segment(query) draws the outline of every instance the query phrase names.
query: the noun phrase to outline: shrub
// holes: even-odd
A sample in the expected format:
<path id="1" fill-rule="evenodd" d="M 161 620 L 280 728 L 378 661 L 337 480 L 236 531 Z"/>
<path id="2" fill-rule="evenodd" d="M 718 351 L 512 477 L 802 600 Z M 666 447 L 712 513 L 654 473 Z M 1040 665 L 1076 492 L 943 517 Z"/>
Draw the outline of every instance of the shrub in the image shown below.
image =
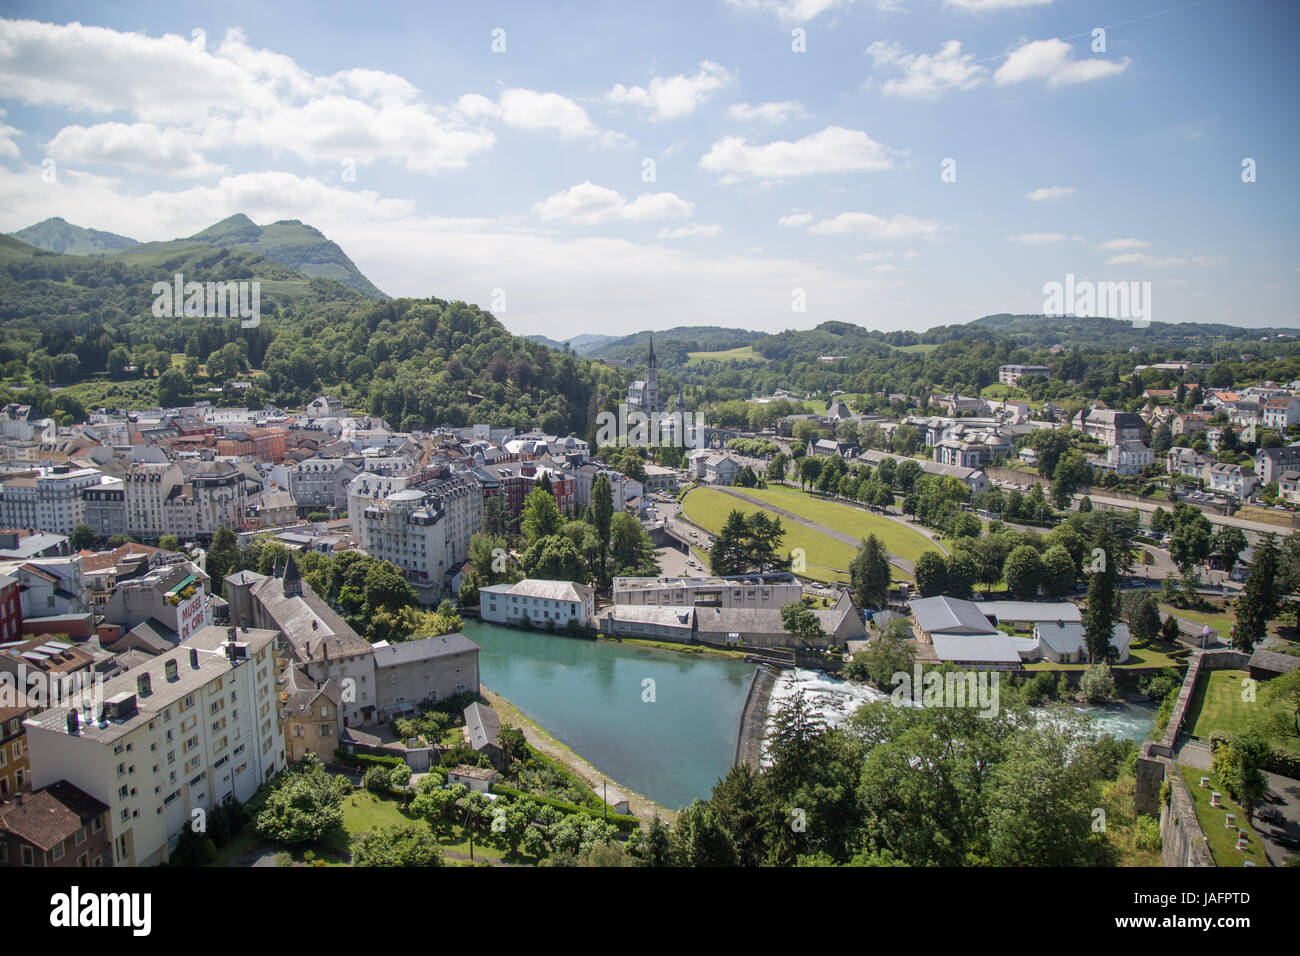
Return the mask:
<path id="1" fill-rule="evenodd" d="M 1138 817 L 1135 825 L 1134 840 L 1136 848 L 1140 850 L 1159 851 L 1163 845 L 1158 821 L 1150 815 L 1143 815 Z"/>
<path id="2" fill-rule="evenodd" d="M 373 766 L 365 771 L 363 778 L 363 785 L 366 790 L 373 793 L 382 793 L 389 790 L 392 771 L 380 766 Z"/>

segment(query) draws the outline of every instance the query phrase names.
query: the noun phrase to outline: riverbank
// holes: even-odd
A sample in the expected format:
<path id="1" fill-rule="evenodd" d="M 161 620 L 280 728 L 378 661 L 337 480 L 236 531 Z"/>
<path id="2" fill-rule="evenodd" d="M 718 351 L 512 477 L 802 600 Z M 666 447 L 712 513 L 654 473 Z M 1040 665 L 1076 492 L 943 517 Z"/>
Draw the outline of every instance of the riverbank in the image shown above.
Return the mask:
<path id="1" fill-rule="evenodd" d="M 602 791 L 602 785 L 606 781 L 627 797 L 630 809 L 647 827 L 656 813 L 666 824 L 675 820 L 676 812 L 632 790 L 601 772 L 565 744 L 554 737 L 505 698 L 482 686 L 480 691 L 498 714 L 502 724 L 510 723 L 520 728 L 529 744 L 561 763 L 579 776 L 599 795 Z"/>
<path id="2" fill-rule="evenodd" d="M 630 638 L 621 638 L 599 635 L 599 641 L 694 655 L 709 655 L 739 660 L 743 660 L 750 651 L 726 650 L 699 644 L 691 644 Z"/>

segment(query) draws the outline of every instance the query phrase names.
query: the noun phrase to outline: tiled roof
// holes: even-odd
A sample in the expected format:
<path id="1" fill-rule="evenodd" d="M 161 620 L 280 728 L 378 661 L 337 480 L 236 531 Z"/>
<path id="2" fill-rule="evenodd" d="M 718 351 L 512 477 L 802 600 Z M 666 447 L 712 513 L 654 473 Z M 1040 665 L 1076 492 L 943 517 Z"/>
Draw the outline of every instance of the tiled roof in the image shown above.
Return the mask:
<path id="1" fill-rule="evenodd" d="M 13 833 L 43 850 L 48 850 L 72 836 L 92 819 L 108 811 L 108 806 L 66 781 L 61 780 L 24 796 L 21 804 L 13 802 L 0 805 L 0 828 Z"/>

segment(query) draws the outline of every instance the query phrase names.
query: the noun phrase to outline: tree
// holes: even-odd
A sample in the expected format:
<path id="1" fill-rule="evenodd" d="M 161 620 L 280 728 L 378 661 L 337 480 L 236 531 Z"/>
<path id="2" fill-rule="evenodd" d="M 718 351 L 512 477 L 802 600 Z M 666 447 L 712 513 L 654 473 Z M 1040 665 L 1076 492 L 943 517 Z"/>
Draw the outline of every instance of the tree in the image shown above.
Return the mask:
<path id="1" fill-rule="evenodd" d="M 98 537 L 94 531 L 89 525 L 83 523 L 77 525 L 73 530 L 70 540 L 71 547 L 74 551 L 91 550 L 97 545 Z"/>
<path id="2" fill-rule="evenodd" d="M 364 599 L 367 612 L 373 614 L 380 610 L 397 611 L 403 608 L 415 605 L 418 601 L 414 591 L 398 569 L 388 561 L 375 563 L 367 572 L 364 583 Z"/>
<path id="3" fill-rule="evenodd" d="M 369 830 L 354 837 L 352 843 L 352 865 L 360 867 L 441 867 L 443 863 L 443 854 L 435 836 L 426 823 L 419 822 L 397 825 Z"/>
<path id="4" fill-rule="evenodd" d="M 562 518 L 552 494 L 539 487 L 534 487 L 526 498 L 521 517 L 521 531 L 529 544 L 535 544 L 538 540 L 556 534 L 560 529 Z"/>
<path id="5" fill-rule="evenodd" d="M 256 832 L 265 839 L 289 846 L 321 840 L 343 824 L 343 799 L 352 789 L 346 777 L 330 775 L 315 754 L 309 753 L 298 768 L 286 771 L 274 785 L 256 822 Z"/>
<path id="6" fill-rule="evenodd" d="M 165 534 L 160 537 L 158 547 L 165 551 L 180 552 L 180 542 L 178 536 L 171 534 Z"/>
<path id="7" fill-rule="evenodd" d="M 1130 631 L 1135 641 L 1142 646 L 1148 644 L 1159 635 L 1162 624 L 1159 613 L 1157 602 L 1153 596 L 1143 593 L 1130 612 L 1128 620 Z"/>
<path id="8" fill-rule="evenodd" d="M 880 540 L 874 533 L 862 541 L 849 568 L 851 585 L 856 603 L 862 608 L 882 608 L 886 605 L 891 576 L 888 554 Z"/>
<path id="9" fill-rule="evenodd" d="M 805 646 L 820 646 L 825 640 L 826 636 L 819 620 L 809 607 L 801 601 L 794 601 L 782 606 L 780 611 L 783 628 Z"/>
<path id="10" fill-rule="evenodd" d="M 607 560 L 610 542 L 611 524 L 613 513 L 612 489 L 607 476 L 599 473 L 593 482 L 591 497 L 592 519 L 600 545 L 599 584 L 603 587 L 607 579 Z"/>
<path id="11" fill-rule="evenodd" d="M 920 555 L 915 564 L 914 574 L 917 587 L 922 597 L 928 597 L 943 594 L 947 587 L 947 566 L 944 557 L 936 551 L 926 551 Z"/>
<path id="12" fill-rule="evenodd" d="M 1078 567 L 1075 559 L 1062 544 L 1054 544 L 1045 551 L 1042 558 L 1042 582 L 1049 595 L 1056 600 L 1073 591 L 1077 579 Z"/>
<path id="13" fill-rule="evenodd" d="M 503 763 L 507 771 L 516 760 L 525 759 L 528 755 L 528 749 L 525 736 L 522 730 L 507 722 L 501 725 L 498 734 L 498 742 L 502 751 Z"/>
<path id="14" fill-rule="evenodd" d="M 748 533 L 744 513 L 739 510 L 732 510 L 716 535 L 709 556 L 711 570 L 717 575 L 731 575 L 741 573 L 747 565 L 748 558 L 745 552 L 746 540 Z"/>
<path id="15" fill-rule="evenodd" d="M 950 595 L 965 598 L 970 592 L 978 577 L 978 567 L 975 559 L 968 551 L 962 550 L 953 552 L 946 561 L 947 583 L 947 590 Z"/>
<path id="16" fill-rule="evenodd" d="M 1114 624 L 1115 610 L 1116 558 L 1120 545 L 1114 533 L 1106 526 L 1102 526 L 1094 540 L 1094 547 L 1100 550 L 1100 567 L 1090 571 L 1086 607 L 1082 620 L 1089 659 L 1094 663 L 1106 660 L 1111 646 L 1110 641 Z"/>
<path id="17" fill-rule="evenodd" d="M 1248 543 L 1244 534 L 1241 529 L 1234 525 L 1222 525 L 1213 535 L 1210 542 L 1211 552 L 1220 556 L 1224 571 L 1230 573 L 1238 561 L 1241 552 L 1245 550 Z"/>
<path id="18" fill-rule="evenodd" d="M 1166 642 L 1172 644 L 1178 640 L 1180 629 L 1176 618 L 1171 612 L 1164 620 L 1160 629 L 1160 636 Z"/>
<path id="19" fill-rule="evenodd" d="M 233 530 L 222 525 L 216 530 L 206 554 L 206 572 L 214 583 L 214 591 L 219 594 L 225 577 L 234 571 L 239 556 L 237 540 Z"/>
<path id="20" fill-rule="evenodd" d="M 1036 596 L 1043 579 L 1043 563 L 1038 551 L 1031 545 L 1026 544 L 1016 547 L 1007 557 L 1003 570 L 1003 579 L 1011 596 L 1021 600 L 1029 600 Z"/>
<path id="21" fill-rule="evenodd" d="M 1076 450 L 1070 450 L 1060 457 L 1052 474 L 1052 500 L 1058 509 L 1065 509 L 1069 503 L 1073 494 L 1079 489 L 1090 484 L 1092 475 L 1091 469 L 1082 453 Z"/>
<path id="22" fill-rule="evenodd" d="M 854 655 L 852 661 L 845 667 L 845 675 L 851 679 L 860 680 L 869 680 L 883 691 L 893 689 L 892 676 L 898 672 L 911 673 L 915 657 L 915 647 L 907 618 L 895 617 L 885 628 L 884 632 L 877 638 L 868 642 L 867 648 Z"/>
<path id="23" fill-rule="evenodd" d="M 164 408 L 180 405 L 187 399 L 190 393 L 190 387 L 182 371 L 175 368 L 168 368 L 159 378 L 156 388 L 157 401 Z"/>
<path id="24" fill-rule="evenodd" d="M 1236 611 L 1237 623 L 1233 640 L 1235 649 L 1249 652 L 1265 637 L 1268 621 L 1276 615 L 1280 600 L 1277 584 L 1278 554 L 1274 535 L 1268 533 L 1257 548 L 1243 594 L 1237 603 Z"/>

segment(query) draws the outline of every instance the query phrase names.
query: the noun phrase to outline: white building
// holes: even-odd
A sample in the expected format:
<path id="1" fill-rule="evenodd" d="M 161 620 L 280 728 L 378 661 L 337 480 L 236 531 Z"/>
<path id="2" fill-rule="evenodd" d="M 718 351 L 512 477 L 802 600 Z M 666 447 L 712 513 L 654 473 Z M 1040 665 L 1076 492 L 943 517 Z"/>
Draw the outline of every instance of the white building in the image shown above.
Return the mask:
<path id="1" fill-rule="evenodd" d="M 382 498 L 372 498 L 360 511 L 360 522 L 353 527 L 367 553 L 380 560 L 390 562 L 402 572 L 423 604 L 437 603 L 446 593 L 450 575 L 466 562 L 471 537 L 483 529 L 483 498 L 478 483 L 466 478 L 452 477 L 424 485 L 424 490 L 405 488 Z"/>
<path id="2" fill-rule="evenodd" d="M 0 484 L 0 528 L 33 529 L 69 536 L 77 525 L 84 522 L 85 511 L 82 490 L 99 484 L 102 477 L 100 471 L 89 468 L 77 468 L 67 465 L 57 465 L 51 468 L 39 468 L 15 476 Z"/>
<path id="3" fill-rule="evenodd" d="M 1250 469 L 1243 465 L 1217 463 L 1210 466 L 1208 487 L 1212 491 L 1239 499 L 1244 499 L 1250 496 L 1259 485 L 1258 476 Z"/>
<path id="4" fill-rule="evenodd" d="M 575 582 L 534 579 L 526 579 L 514 584 L 491 585 L 480 588 L 480 603 L 482 619 L 489 622 L 513 624 L 524 624 L 562 629 L 573 623 L 582 628 L 589 628 L 595 616 L 594 593 L 589 586 Z"/>
<path id="5" fill-rule="evenodd" d="M 117 866 L 150 866 L 165 862 L 195 810 L 210 811 L 230 795 L 243 802 L 285 765 L 273 653 L 274 631 L 207 627 L 186 643 L 105 683 L 99 713 L 66 707 L 53 707 L 25 722 L 33 788 L 39 788 L 65 779 L 107 805 L 113 860 Z"/>

